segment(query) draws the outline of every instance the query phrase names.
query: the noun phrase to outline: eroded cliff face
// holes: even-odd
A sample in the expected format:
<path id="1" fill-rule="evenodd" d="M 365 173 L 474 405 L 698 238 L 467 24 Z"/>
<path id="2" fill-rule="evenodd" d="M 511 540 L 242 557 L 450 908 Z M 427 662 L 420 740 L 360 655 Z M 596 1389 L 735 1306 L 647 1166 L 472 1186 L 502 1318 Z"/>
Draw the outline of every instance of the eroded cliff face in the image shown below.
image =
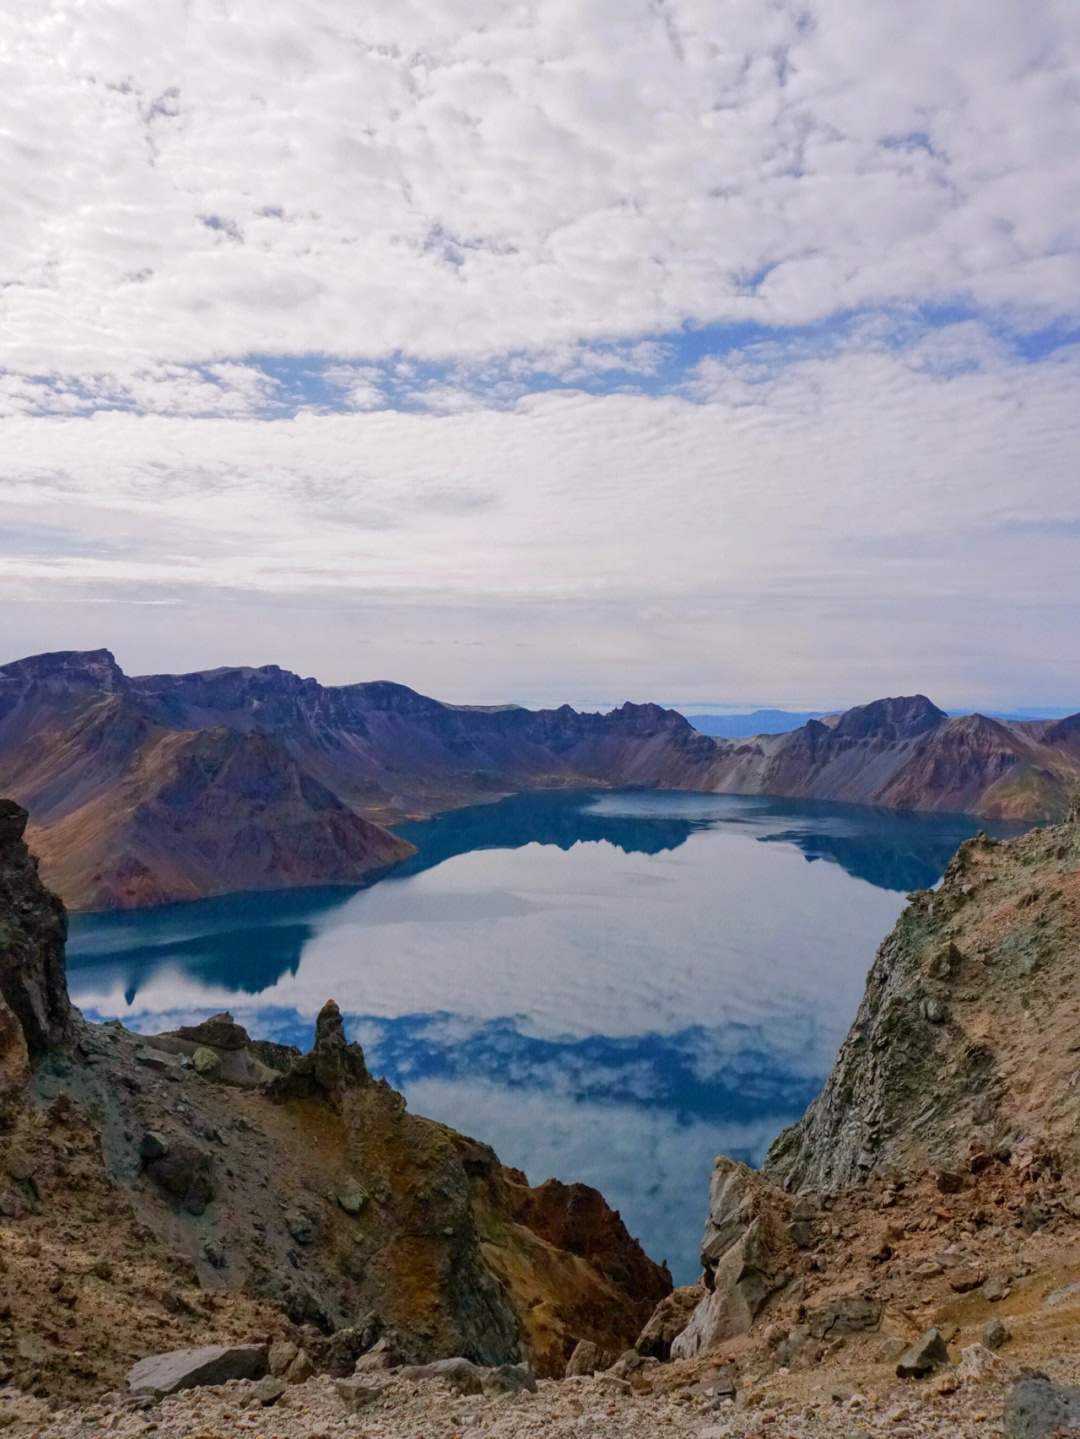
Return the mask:
<path id="1" fill-rule="evenodd" d="M 859 1183 L 886 1171 L 958 1165 L 971 1145 L 992 1149 L 995 1144 L 1049 1148 L 1073 1172 L 1080 1170 L 1080 1100 L 1075 1061 L 1080 1029 L 1080 821 L 1075 804 L 1065 822 L 1000 844 L 982 835 L 961 845 L 938 890 L 916 892 L 875 958 L 860 1007 L 824 1090 L 799 1123 L 783 1133 L 769 1151 L 764 1172 L 783 1187 L 828 1191 Z"/>
<path id="2" fill-rule="evenodd" d="M 1055 1308 L 1080 1291 L 1080 1088 L 1076 1063 L 1080 1033 L 1080 797 L 1061 823 L 1003 843 L 980 835 L 960 846 L 937 890 L 917 891 L 877 953 L 860 1007 L 821 1096 L 772 1145 L 761 1173 L 721 1156 L 714 1167 L 702 1253 L 703 1291 L 671 1345 L 672 1358 L 690 1359 L 736 1340 L 782 1372 L 815 1367 L 835 1345 L 878 1345 L 882 1333 L 900 1340 L 893 1359 L 919 1334 L 913 1313 L 956 1333 L 967 1324 L 969 1345 L 996 1313 L 1024 1328 L 1036 1351 L 1056 1325 L 1071 1328 Z M 930 1371 L 957 1358 L 939 1335 Z"/>
<path id="3" fill-rule="evenodd" d="M 0 1085 L 9 1090 L 21 1088 L 28 1078 L 30 1062 L 52 1047 L 62 1045 L 69 1037 L 72 1017 L 67 993 L 64 957 L 67 923 L 62 903 L 40 881 L 37 862 L 23 841 L 28 814 L 11 800 L 0 799 Z"/>

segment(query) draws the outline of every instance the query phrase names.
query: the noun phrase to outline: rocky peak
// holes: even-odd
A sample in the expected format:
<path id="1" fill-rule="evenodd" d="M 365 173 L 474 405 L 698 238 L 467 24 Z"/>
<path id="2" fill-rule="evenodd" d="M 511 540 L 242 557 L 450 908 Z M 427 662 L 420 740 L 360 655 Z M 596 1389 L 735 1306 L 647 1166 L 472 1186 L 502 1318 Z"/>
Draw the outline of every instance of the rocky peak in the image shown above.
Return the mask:
<path id="1" fill-rule="evenodd" d="M 364 711 L 381 712 L 415 718 L 441 719 L 455 707 L 446 706 L 403 685 L 390 681 L 367 681 L 330 689 L 326 693 Z"/>
<path id="2" fill-rule="evenodd" d="M 8 798 L 0 800 L 0 1039 L 4 1055 L 0 1062 L 9 1079 L 16 1082 L 31 1061 L 50 1048 L 62 1045 L 69 1035 L 72 1016 L 66 986 L 64 955 L 67 921 L 62 903 L 40 881 L 35 860 L 22 840 L 28 817 L 26 811 Z"/>
<path id="3" fill-rule="evenodd" d="M 323 1006 L 316 1017 L 315 1034 L 315 1048 L 323 1047 L 328 1050 L 345 1050 L 347 1046 L 340 1009 L 334 1000 L 330 999 Z"/>
<path id="4" fill-rule="evenodd" d="M 35 687 L 60 691 L 67 689 L 88 689 L 110 692 L 120 689 L 125 684 L 125 677 L 111 652 L 105 648 L 96 650 L 49 652 L 25 658 L 0 667 L 0 678 L 26 688 Z"/>
<path id="5" fill-rule="evenodd" d="M 890 741 L 914 739 L 936 728 L 947 720 L 947 715 L 923 695 L 917 694 L 913 696 L 884 698 L 862 706 L 857 706 L 843 713 L 831 730 L 837 738 L 860 739 L 873 738 Z"/>
<path id="6" fill-rule="evenodd" d="M 693 731 L 690 723 L 678 712 L 653 703 L 640 704 L 626 702 L 604 718 L 607 724 L 617 732 L 639 736 L 672 731 Z"/>

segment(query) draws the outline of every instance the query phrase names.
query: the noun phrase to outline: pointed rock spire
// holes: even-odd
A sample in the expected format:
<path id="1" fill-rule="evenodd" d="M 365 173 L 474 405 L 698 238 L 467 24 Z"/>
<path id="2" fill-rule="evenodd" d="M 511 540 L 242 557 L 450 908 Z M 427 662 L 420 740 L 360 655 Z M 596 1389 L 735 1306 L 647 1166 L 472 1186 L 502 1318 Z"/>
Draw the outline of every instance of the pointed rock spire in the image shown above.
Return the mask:
<path id="1" fill-rule="evenodd" d="M 281 1099 L 297 1096 L 321 1096 L 335 1109 L 339 1108 L 346 1089 L 371 1082 L 359 1043 L 347 1043 L 340 1009 L 333 1000 L 327 1000 L 316 1019 L 314 1044 L 310 1052 L 294 1060 L 287 1073 L 269 1083 L 267 1090 L 271 1097 Z"/>

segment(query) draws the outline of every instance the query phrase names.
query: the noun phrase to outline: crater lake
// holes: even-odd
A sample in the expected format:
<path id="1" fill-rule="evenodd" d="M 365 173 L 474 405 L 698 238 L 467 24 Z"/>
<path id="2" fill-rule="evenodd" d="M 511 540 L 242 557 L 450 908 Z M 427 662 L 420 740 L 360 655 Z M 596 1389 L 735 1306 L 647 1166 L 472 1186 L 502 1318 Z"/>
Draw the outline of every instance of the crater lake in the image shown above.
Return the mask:
<path id="1" fill-rule="evenodd" d="M 859 1002 L 867 970 L 912 889 L 935 885 L 957 845 L 981 827 L 1001 836 L 1023 829 L 960 816 L 918 815 L 815 802 L 700 794 L 617 791 L 527 794 L 394 828 L 417 846 L 418 854 L 371 885 L 233 895 L 152 910 L 72 916 L 67 955 L 71 998 L 90 1019 L 117 1017 L 135 1031 L 159 1032 L 228 1008 L 253 1036 L 310 1047 L 315 1012 L 328 997 L 336 999 L 373 1072 L 404 1092 L 410 1108 L 482 1140 L 536 1183 L 550 1176 L 597 1186 L 653 1258 L 669 1262 L 676 1284 L 695 1280 L 711 1162 L 719 1151 L 757 1164 L 780 1129 L 798 1117 L 821 1086 Z"/>

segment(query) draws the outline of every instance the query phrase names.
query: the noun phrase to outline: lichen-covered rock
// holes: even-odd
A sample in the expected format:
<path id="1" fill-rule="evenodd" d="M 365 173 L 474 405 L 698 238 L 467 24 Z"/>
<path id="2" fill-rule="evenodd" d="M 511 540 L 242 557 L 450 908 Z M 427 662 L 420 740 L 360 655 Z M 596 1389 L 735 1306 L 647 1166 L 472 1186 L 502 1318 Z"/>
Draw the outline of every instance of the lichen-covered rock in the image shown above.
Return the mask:
<path id="1" fill-rule="evenodd" d="M 947 1363 L 949 1358 L 945 1341 L 939 1329 L 931 1327 L 898 1358 L 896 1366 L 897 1375 L 902 1378 L 924 1377 L 935 1369 Z"/>
<path id="2" fill-rule="evenodd" d="M 191 1057 L 193 1067 L 197 1073 L 206 1079 L 212 1080 L 220 1077 L 222 1070 L 222 1062 L 220 1056 L 204 1046 L 198 1046 Z"/>
<path id="3" fill-rule="evenodd" d="M 1050 1439 L 1058 1433 L 1073 1433 L 1080 1424 L 1080 1388 L 1054 1386 L 1044 1375 L 1023 1380 L 1014 1385 L 1006 1397 L 1003 1412 L 1002 1431 L 1006 1439 Z"/>
<path id="4" fill-rule="evenodd" d="M 960 1172 L 973 1143 L 989 1156 L 1001 1136 L 1020 1129 L 1027 1145 L 1059 1153 L 1065 1162 L 1080 1167 L 1080 1111 L 1073 1087 L 1074 1017 L 1080 1005 L 1080 971 L 1074 962 L 1080 939 L 1080 823 L 1074 819 L 1000 843 L 981 835 L 962 843 L 947 868 L 939 890 L 916 892 L 876 954 L 861 1004 L 824 1088 L 800 1121 L 780 1134 L 763 1165 L 766 1176 L 788 1190 L 811 1188 L 824 1192 L 862 1183 L 889 1170 L 937 1169 L 945 1175 Z"/>

